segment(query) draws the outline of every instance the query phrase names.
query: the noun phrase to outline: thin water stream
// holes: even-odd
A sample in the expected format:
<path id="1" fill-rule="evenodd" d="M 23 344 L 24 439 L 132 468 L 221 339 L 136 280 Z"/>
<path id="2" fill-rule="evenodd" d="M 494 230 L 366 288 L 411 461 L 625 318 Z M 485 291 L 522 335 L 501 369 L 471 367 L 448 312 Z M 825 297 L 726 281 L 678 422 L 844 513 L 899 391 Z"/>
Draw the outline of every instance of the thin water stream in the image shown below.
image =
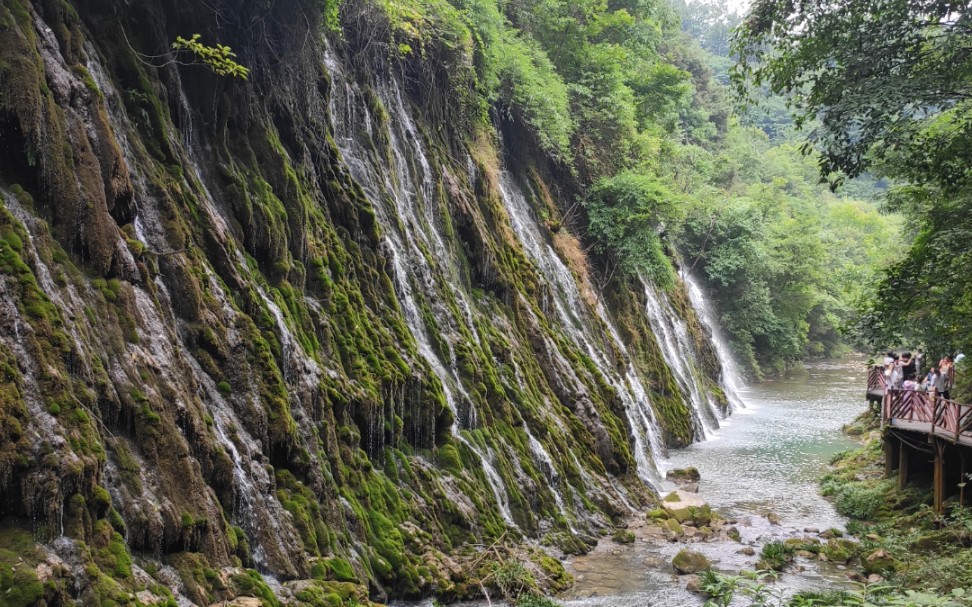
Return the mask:
<path id="1" fill-rule="evenodd" d="M 807 364 L 804 372 L 780 380 L 742 388 L 739 393 L 745 408 L 738 409 L 708 440 L 671 453 L 662 466 L 671 469 L 695 466 L 702 476 L 698 495 L 731 521 L 735 519 L 741 542 L 724 539 L 711 542 L 669 542 L 652 535 L 650 523 L 638 520 L 631 526 L 638 539 L 626 547 L 604 540 L 593 553 L 569 561 L 578 584 L 562 601 L 568 607 L 649 607 L 699 605 L 703 599 L 685 590 L 685 581 L 673 575 L 670 560 L 680 549 L 688 547 L 706 553 L 718 571 L 735 574 L 742 569 L 754 569 L 760 547 L 770 541 L 808 535 L 845 524 L 831 504 L 817 493 L 817 482 L 833 455 L 856 444 L 841 433 L 841 426 L 852 420 L 863 408 L 864 363 L 860 357 Z M 777 583 L 782 593 L 846 583 L 846 571 L 828 563 L 800 559 Z M 739 553 L 748 546 L 754 548 L 756 556 Z M 774 524 L 766 517 L 771 513 L 779 517 L 779 524 Z"/>

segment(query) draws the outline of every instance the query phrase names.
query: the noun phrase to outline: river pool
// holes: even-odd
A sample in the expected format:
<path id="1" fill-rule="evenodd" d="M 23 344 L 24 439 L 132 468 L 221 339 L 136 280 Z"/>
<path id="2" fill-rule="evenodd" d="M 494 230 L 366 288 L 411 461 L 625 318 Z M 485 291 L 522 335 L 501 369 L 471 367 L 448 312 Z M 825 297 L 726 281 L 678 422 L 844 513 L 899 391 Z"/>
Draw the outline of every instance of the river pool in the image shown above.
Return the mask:
<path id="1" fill-rule="evenodd" d="M 817 482 L 834 454 L 855 447 L 856 443 L 841 433 L 841 428 L 865 409 L 865 359 L 853 356 L 842 360 L 813 362 L 782 379 L 741 388 L 739 396 L 746 407 L 736 410 L 708 440 L 680 450 L 672 450 L 662 465 L 665 470 L 695 466 L 702 476 L 698 495 L 727 518 L 735 520 L 742 542 L 728 540 L 690 544 L 711 558 L 717 570 L 730 573 L 754 566 L 758 557 L 739 553 L 747 544 L 757 551 L 768 541 L 815 534 L 814 530 L 844 527 L 844 521 L 818 492 Z M 671 557 L 687 545 L 679 542 L 660 542 L 639 534 L 646 524 L 637 520 L 631 527 L 639 538 L 631 545 L 621 546 L 605 540 L 590 554 L 569 560 L 569 567 L 578 583 L 562 600 L 569 607 L 632 607 L 698 605 L 703 600 L 684 589 L 684 581 L 671 573 Z M 777 584 L 781 592 L 846 584 L 846 572 L 829 563 L 799 560 Z M 779 517 L 779 524 L 772 524 L 766 516 L 772 513 Z"/>

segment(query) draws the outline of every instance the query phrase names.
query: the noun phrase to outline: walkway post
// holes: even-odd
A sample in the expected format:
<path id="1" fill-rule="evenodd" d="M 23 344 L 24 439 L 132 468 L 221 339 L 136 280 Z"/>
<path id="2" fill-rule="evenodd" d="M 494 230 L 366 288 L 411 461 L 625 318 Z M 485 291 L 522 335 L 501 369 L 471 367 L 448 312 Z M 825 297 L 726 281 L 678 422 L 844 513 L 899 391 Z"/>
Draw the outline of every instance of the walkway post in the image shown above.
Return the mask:
<path id="1" fill-rule="evenodd" d="M 903 489 L 907 486 L 908 476 L 909 452 L 910 447 L 902 441 L 899 446 L 898 457 L 898 485 L 899 489 Z"/>
<path id="2" fill-rule="evenodd" d="M 932 438 L 935 448 L 934 472 L 933 477 L 933 505 L 935 512 L 940 514 L 943 510 L 945 483 L 944 453 L 945 447 L 945 443 L 937 437 Z"/>
<path id="3" fill-rule="evenodd" d="M 966 467 L 966 458 L 964 449 L 958 449 L 960 458 L 960 480 L 959 487 L 960 491 L 959 496 L 959 505 L 963 507 L 965 506 L 965 501 L 964 499 L 966 479 L 965 473 Z"/>
<path id="4" fill-rule="evenodd" d="M 891 442 L 893 439 L 890 433 L 885 433 L 884 438 L 885 471 L 885 478 L 889 480 L 892 476 L 894 463 L 893 461 L 894 455 L 894 448 Z"/>

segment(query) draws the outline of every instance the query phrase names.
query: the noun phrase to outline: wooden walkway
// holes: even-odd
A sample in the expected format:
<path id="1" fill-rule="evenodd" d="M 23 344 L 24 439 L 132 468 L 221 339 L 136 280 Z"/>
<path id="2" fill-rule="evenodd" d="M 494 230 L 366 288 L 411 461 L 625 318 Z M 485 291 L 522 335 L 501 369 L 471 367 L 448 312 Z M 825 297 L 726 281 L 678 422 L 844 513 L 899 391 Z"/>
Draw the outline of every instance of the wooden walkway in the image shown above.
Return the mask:
<path id="1" fill-rule="evenodd" d="M 930 393 L 915 390 L 885 389 L 886 383 L 882 369 L 875 368 L 870 371 L 868 379 L 868 399 L 873 400 L 874 393 L 881 385 L 882 423 L 887 426 L 936 436 L 956 444 L 972 446 L 972 405 L 960 403 L 935 396 Z"/>
<path id="2" fill-rule="evenodd" d="M 882 367 L 871 368 L 868 376 L 867 399 L 871 402 L 880 403 L 885 456 L 885 474 L 889 479 L 897 472 L 899 487 L 909 484 L 925 485 L 930 481 L 933 494 L 933 506 L 936 512 L 943 512 L 948 501 L 954 499 L 962 506 L 966 503 L 965 481 L 969 478 L 968 470 L 972 457 L 972 405 L 941 398 L 931 393 L 915 390 L 887 389 Z"/>

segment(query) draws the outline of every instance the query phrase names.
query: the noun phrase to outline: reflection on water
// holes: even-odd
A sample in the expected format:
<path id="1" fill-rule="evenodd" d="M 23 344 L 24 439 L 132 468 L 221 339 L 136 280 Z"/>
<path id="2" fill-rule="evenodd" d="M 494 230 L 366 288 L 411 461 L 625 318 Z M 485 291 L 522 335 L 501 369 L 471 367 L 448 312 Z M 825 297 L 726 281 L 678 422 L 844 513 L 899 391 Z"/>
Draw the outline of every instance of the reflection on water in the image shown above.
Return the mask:
<path id="1" fill-rule="evenodd" d="M 669 469 L 695 466 L 702 475 L 699 495 L 727 517 L 737 519 L 742 541 L 757 550 L 768 541 L 803 535 L 804 528 L 824 529 L 843 526 L 843 520 L 828 501 L 819 496 L 817 482 L 832 455 L 856 445 L 839 430 L 864 409 L 865 366 L 863 357 L 844 360 L 809 363 L 805 371 L 786 378 L 745 388 L 740 395 L 747 408 L 736 411 L 709 441 L 671 452 L 664 466 Z M 640 541 L 623 548 L 604 541 L 591 555 L 575 557 L 569 565 L 579 582 L 564 603 L 569 607 L 656 607 L 700 604 L 702 600 L 684 590 L 682 583 L 671 574 L 670 560 L 685 544 Z M 788 592 L 843 582 L 844 573 L 831 566 L 806 562 L 799 564 L 807 570 L 785 574 L 779 585 Z M 744 568 L 753 568 L 757 557 L 738 554 L 741 544 L 731 541 L 691 544 L 711 558 L 717 570 L 734 573 Z M 772 511 L 781 518 L 781 525 L 771 525 L 765 516 Z"/>

